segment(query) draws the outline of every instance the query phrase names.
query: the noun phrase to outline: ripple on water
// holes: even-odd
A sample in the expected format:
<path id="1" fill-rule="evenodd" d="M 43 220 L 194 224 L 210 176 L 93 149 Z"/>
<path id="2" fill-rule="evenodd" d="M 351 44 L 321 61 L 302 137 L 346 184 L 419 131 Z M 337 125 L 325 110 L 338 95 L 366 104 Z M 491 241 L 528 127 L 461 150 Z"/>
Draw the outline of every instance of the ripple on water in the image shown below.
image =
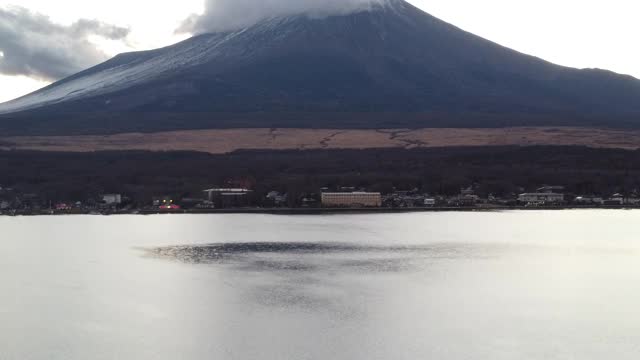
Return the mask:
<path id="1" fill-rule="evenodd" d="M 236 264 L 240 270 L 255 271 L 314 271 L 327 267 L 362 271 L 395 272 L 411 270 L 412 264 L 419 262 L 423 263 L 433 260 L 440 260 L 466 258 L 483 258 L 497 256 L 501 251 L 508 250 L 502 247 L 485 245 L 481 247 L 469 245 L 389 246 L 359 245 L 325 242 L 321 243 L 295 242 L 247 242 L 245 243 L 221 243 L 191 246 L 172 246 L 143 249 L 147 257 L 180 262 L 190 264 Z"/>

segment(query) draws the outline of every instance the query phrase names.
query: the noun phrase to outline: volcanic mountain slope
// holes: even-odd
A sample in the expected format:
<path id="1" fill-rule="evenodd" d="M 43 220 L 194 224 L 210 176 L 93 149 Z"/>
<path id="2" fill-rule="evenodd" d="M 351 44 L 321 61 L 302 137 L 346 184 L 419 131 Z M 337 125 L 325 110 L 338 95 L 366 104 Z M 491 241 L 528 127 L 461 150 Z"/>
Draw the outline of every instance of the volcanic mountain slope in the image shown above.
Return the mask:
<path id="1" fill-rule="evenodd" d="M 371 9 L 346 15 L 318 18 L 304 15 L 266 19 L 252 26 L 235 31 L 200 35 L 169 47 L 150 51 L 121 54 L 106 62 L 19 99 L 0 105 L 0 130 L 7 134 L 43 134 L 106 133 L 208 128 L 251 127 L 374 128 L 465 127 L 492 127 L 525 125 L 640 126 L 640 80 L 602 70 L 581 70 L 563 67 L 506 48 L 461 30 L 427 14 L 402 0 L 390 0 Z"/>

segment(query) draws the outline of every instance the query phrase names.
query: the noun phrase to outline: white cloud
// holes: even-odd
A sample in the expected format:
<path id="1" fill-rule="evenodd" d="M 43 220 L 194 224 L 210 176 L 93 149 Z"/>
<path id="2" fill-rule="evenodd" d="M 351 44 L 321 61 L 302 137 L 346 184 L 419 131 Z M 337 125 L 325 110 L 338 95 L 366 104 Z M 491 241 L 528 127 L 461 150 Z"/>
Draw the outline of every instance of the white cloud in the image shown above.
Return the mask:
<path id="1" fill-rule="evenodd" d="M 386 3 L 393 0 L 259 0 L 205 0 L 205 12 L 200 15 L 193 15 L 184 21 L 178 32 L 200 33 L 232 30 L 250 25 L 262 19 L 274 17 L 304 14 L 316 16 L 341 15 L 368 8 L 374 5 Z"/>
<path id="2" fill-rule="evenodd" d="M 0 58 L 0 73 L 7 75 L 22 75 L 38 79 L 49 80 L 56 80 L 82 70 L 107 59 L 108 55 L 99 50 L 89 39 L 90 36 L 97 36 L 101 38 L 113 40 L 122 40 L 126 38 L 129 32 L 128 28 L 119 27 L 95 20 L 81 19 L 67 26 L 54 23 L 47 16 L 33 12 L 21 7 L 12 7 L 8 8 L 0 8 L 0 50 L 3 54 Z"/>

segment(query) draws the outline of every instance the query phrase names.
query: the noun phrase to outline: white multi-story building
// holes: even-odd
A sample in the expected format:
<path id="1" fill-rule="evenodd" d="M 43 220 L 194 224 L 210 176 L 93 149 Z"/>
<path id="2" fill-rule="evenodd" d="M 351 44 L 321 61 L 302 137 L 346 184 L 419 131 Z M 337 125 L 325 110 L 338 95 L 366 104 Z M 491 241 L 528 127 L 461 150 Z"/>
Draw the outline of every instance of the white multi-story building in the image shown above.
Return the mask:
<path id="1" fill-rule="evenodd" d="M 575 198 L 575 202 L 579 204 L 589 205 L 590 204 L 602 205 L 604 203 L 604 199 L 602 197 L 596 196 L 579 196 Z"/>
<path id="2" fill-rule="evenodd" d="M 518 196 L 518 201 L 522 203 L 560 203 L 564 201 L 564 194 L 554 193 L 525 193 Z"/>
<path id="3" fill-rule="evenodd" d="M 119 194 L 106 194 L 104 195 L 103 196 L 103 202 L 107 204 L 108 205 L 117 205 L 122 203 L 122 196 Z"/>
<path id="4" fill-rule="evenodd" d="M 424 201 L 424 206 L 432 207 L 436 205 L 436 199 L 430 198 L 425 198 Z"/>
<path id="5" fill-rule="evenodd" d="M 322 207 L 382 207 L 382 197 L 381 193 L 359 192 L 350 192 L 328 193 L 326 192 L 321 194 Z"/>

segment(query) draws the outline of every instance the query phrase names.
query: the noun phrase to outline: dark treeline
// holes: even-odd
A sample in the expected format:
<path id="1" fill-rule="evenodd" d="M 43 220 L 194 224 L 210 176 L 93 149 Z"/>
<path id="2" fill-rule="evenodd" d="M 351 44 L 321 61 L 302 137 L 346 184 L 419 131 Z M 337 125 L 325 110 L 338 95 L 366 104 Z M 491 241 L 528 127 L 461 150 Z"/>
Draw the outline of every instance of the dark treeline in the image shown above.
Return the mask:
<path id="1" fill-rule="evenodd" d="M 150 201 L 154 196 L 201 197 L 203 188 L 237 186 L 251 187 L 259 197 L 273 190 L 289 193 L 291 201 L 296 201 L 298 195 L 317 192 L 322 187 L 354 186 L 373 191 L 387 192 L 417 188 L 426 193 L 445 195 L 457 194 L 461 188 L 474 184 L 479 195 L 509 196 L 520 191 L 530 191 L 544 184 L 565 185 L 568 193 L 606 195 L 616 192 L 628 193 L 640 188 L 640 151 L 541 146 L 537 147 L 476 147 L 403 150 L 399 149 L 287 151 L 243 151 L 225 155 L 216 155 L 188 152 L 151 153 L 145 152 L 56 153 L 15 151 L 0 152 L 0 185 L 25 193 L 31 193 L 50 201 L 84 200 L 98 197 L 105 193 L 121 193 L 141 204 Z"/>

